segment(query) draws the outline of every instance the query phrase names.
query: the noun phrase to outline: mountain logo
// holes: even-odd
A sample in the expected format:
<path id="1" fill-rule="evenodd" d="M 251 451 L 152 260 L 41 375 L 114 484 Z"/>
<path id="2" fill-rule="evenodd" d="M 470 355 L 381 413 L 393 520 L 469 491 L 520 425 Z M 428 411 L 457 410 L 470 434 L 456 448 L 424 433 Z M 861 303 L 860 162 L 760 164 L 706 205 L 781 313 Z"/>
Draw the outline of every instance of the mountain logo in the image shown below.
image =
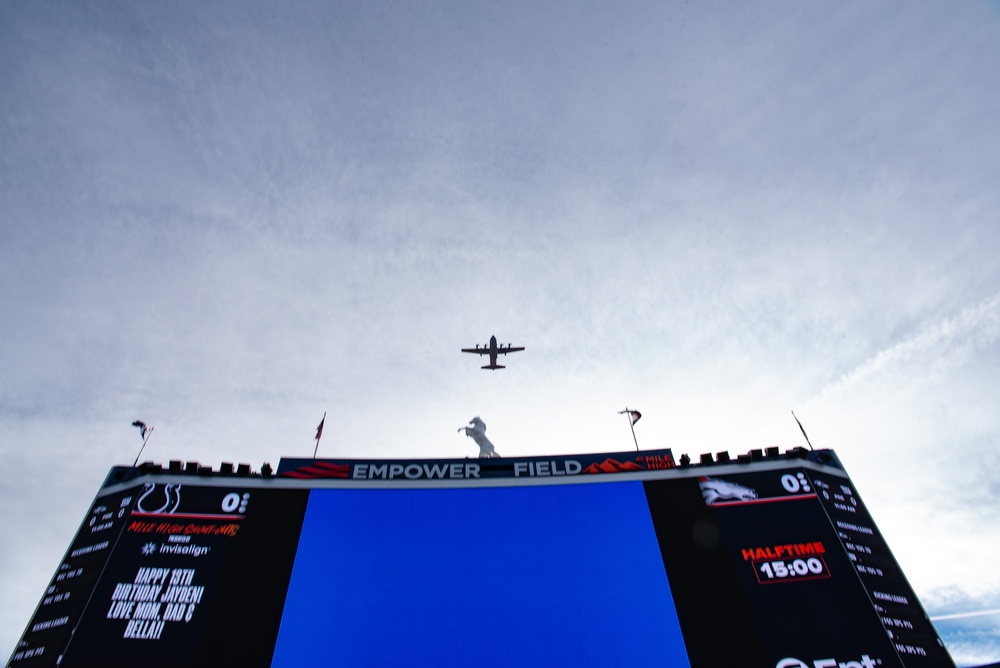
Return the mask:
<path id="1" fill-rule="evenodd" d="M 621 462 L 609 457 L 602 462 L 592 464 L 582 470 L 582 473 L 588 473 L 592 474 L 599 473 L 611 473 L 633 471 L 642 471 L 647 469 L 633 462 Z"/>
<path id="2" fill-rule="evenodd" d="M 301 479 L 317 479 L 328 478 L 347 479 L 349 476 L 350 468 L 350 464 L 336 464 L 328 462 L 316 462 L 316 463 L 304 466 L 288 472 L 284 473 L 283 476 Z"/>

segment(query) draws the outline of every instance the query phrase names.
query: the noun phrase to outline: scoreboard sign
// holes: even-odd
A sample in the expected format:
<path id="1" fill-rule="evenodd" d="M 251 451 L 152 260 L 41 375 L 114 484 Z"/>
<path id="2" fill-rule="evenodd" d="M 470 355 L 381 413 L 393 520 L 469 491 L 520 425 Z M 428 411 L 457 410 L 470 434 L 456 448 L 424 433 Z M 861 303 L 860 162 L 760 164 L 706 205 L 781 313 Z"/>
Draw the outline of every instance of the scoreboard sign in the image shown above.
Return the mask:
<path id="1" fill-rule="evenodd" d="M 546 458 L 435 460 L 284 460 L 273 478 L 116 470 L 98 495 L 7 665 L 12 666 L 84 666 L 523 665 L 823 668 L 955 667 L 842 467 L 830 451 L 715 465 L 676 467 L 669 450 Z"/>

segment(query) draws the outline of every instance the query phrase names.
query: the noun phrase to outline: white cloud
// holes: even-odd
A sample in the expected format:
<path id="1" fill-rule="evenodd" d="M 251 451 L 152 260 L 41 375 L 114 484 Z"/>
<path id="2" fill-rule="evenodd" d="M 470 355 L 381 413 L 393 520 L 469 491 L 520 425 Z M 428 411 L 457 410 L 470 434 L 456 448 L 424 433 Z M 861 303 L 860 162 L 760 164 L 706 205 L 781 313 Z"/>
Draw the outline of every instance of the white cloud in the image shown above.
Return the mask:
<path id="1" fill-rule="evenodd" d="M 128 424 L 137 417 L 157 424 L 148 457 L 260 462 L 311 452 L 313 430 L 324 410 L 329 412 L 323 449 L 335 456 L 462 456 L 473 448 L 455 429 L 478 413 L 503 454 L 629 449 L 632 437 L 617 410 L 642 409 L 639 444 L 694 453 L 802 442 L 788 410 L 796 409 L 816 445 L 837 449 L 921 596 L 951 585 L 977 597 L 996 584 L 971 581 L 996 535 L 996 365 L 999 196 L 993 186 L 1000 150 L 997 50 L 1000 19 L 985 6 L 760 3 L 742 8 L 712 3 L 683 8 L 635 1 L 622 7 L 481 5 L 377 8 L 302 2 L 276 10 L 251 3 L 183 7 L 3 5 L 0 13 L 0 221 L 5 242 L 0 248 L 0 447 L 11 462 L 0 498 L 19 512 L 4 517 L 0 567 L 17 574 L 0 646 L 12 644 L 108 464 L 130 463 L 138 444 Z M 528 347 L 504 372 L 489 375 L 457 350 L 493 335 Z M 49 480 L 59 480 L 66 497 L 50 498 Z"/>

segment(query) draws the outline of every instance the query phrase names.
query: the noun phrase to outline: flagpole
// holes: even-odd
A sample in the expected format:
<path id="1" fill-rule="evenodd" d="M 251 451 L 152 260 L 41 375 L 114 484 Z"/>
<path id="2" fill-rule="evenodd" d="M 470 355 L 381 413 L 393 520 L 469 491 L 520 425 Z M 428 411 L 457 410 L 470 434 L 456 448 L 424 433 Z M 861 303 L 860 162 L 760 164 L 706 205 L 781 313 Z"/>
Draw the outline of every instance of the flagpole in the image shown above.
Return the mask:
<path id="1" fill-rule="evenodd" d="M 634 430 L 634 424 L 632 421 L 630 416 L 629 415 L 630 426 L 637 452 L 639 451 L 639 447 L 638 446 L 637 441 Z"/>
<path id="2" fill-rule="evenodd" d="M 632 418 L 632 413 L 626 406 L 626 410 L 619 412 L 625 414 L 630 423 L 630 429 L 632 433 L 637 452 L 640 451 L 637 442 L 634 430 L 634 422 Z"/>
<path id="3" fill-rule="evenodd" d="M 143 443 L 132 467 L 135 468 L 138 462 L 138 460 L 152 432 L 152 429 L 148 429 L 144 437 Z"/>
<path id="4" fill-rule="evenodd" d="M 810 450 L 814 449 L 806 433 L 802 424 L 794 413 L 794 411 L 791 411 L 793 416 L 799 427 L 806 441 L 809 446 Z"/>
<path id="5" fill-rule="evenodd" d="M 324 415 L 318 428 L 317 429 L 317 433 L 315 438 L 316 444 L 314 450 L 314 459 L 316 459 L 318 451 L 318 447 L 320 440 L 322 436 L 323 428 L 325 422 L 326 412 L 324 412 Z"/>

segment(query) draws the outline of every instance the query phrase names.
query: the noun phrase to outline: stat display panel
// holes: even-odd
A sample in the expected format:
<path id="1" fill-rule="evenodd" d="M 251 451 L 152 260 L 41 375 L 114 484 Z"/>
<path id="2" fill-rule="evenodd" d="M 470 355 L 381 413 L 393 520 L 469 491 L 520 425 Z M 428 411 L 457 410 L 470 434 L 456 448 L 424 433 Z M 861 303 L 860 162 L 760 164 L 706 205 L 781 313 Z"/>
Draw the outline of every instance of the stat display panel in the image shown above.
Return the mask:
<path id="1" fill-rule="evenodd" d="M 117 468 L 99 493 L 7 665 L 12 666 L 211 666 L 532 665 L 712 667 L 730 665 L 800 668 L 950 667 L 954 665 L 835 454 L 710 466 L 674 467 L 670 451 L 539 458 L 429 461 L 283 460 L 276 477 L 194 476 Z"/>

